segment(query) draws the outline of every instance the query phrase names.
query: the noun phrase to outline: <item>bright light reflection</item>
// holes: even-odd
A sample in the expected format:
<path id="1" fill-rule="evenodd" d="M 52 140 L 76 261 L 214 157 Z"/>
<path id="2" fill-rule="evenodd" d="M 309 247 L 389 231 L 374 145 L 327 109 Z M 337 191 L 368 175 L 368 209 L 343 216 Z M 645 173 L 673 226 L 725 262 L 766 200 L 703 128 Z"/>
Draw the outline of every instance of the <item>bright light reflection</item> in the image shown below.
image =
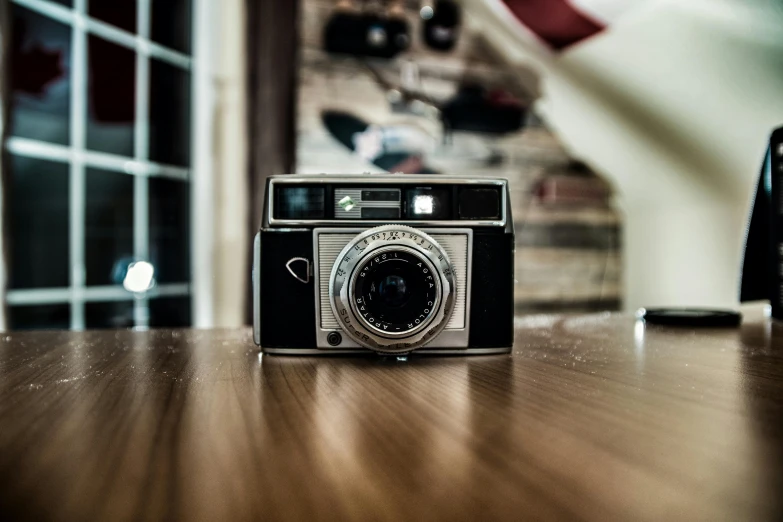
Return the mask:
<path id="1" fill-rule="evenodd" d="M 123 286 L 127 291 L 136 293 L 145 292 L 153 287 L 155 282 L 154 277 L 154 267 L 151 263 L 144 261 L 137 261 L 129 265 L 123 282 Z"/>
<path id="2" fill-rule="evenodd" d="M 644 320 L 638 319 L 635 324 L 634 329 L 634 338 L 635 352 L 637 364 L 637 368 L 639 371 L 643 370 L 645 353 L 644 347 L 645 339 L 645 330 L 646 326 Z"/>
<path id="3" fill-rule="evenodd" d="M 433 210 L 433 197 L 428 195 L 420 195 L 414 197 L 414 214 L 432 214 Z"/>

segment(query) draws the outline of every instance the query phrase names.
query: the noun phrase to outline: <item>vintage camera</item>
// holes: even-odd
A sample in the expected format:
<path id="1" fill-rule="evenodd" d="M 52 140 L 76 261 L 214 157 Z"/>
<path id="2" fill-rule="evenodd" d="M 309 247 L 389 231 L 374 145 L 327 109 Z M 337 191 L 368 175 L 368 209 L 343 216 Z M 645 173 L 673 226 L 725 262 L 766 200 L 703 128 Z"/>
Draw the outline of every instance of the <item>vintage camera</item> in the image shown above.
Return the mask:
<path id="1" fill-rule="evenodd" d="M 514 232 L 506 180 L 394 174 L 375 175 L 300 175 L 272 176 L 268 182 L 262 227 L 255 239 L 253 278 L 255 341 L 265 353 L 300 354 L 352 353 L 370 350 L 383 354 L 425 353 L 430 354 L 482 354 L 510 352 L 513 341 Z"/>

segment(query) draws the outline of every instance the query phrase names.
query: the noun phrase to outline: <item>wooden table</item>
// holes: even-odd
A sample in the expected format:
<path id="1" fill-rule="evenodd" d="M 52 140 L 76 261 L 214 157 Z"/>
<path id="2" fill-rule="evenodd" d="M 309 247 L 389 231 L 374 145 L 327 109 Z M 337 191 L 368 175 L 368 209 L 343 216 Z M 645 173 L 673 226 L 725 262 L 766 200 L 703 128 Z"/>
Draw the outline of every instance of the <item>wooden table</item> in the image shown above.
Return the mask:
<path id="1" fill-rule="evenodd" d="M 534 316 L 518 320 L 514 355 L 410 359 L 260 357 L 248 331 L 112 331 L 77 333 L 14 333 L 0 335 L 0 518 L 16 520 L 496 520 L 571 519 L 598 520 L 783 520 L 783 334 L 762 323 L 747 324 L 741 329 L 695 331 L 642 325 L 628 316 Z"/>

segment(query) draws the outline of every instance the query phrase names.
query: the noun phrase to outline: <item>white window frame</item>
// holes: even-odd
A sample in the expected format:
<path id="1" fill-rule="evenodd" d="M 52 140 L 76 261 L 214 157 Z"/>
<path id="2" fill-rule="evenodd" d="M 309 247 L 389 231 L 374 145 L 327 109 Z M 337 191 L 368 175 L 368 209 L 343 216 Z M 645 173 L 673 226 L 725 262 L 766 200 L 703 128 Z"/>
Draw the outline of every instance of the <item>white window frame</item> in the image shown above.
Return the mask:
<path id="1" fill-rule="evenodd" d="M 211 0 L 192 0 L 192 57 L 150 40 L 151 0 L 137 0 L 137 35 L 88 16 L 87 0 L 74 0 L 72 8 L 44 0 L 10 0 L 16 4 L 71 27 L 71 47 L 70 142 L 68 146 L 12 136 L 7 139 L 6 148 L 10 153 L 24 157 L 65 162 L 69 165 L 69 206 L 70 278 L 68 287 L 9 290 L 6 294 L 7 304 L 29 306 L 62 303 L 71 305 L 71 330 L 85 330 L 85 302 L 125 301 L 134 302 L 134 327 L 143 329 L 149 327 L 149 300 L 159 297 L 191 296 L 191 323 L 197 327 L 211 327 L 213 321 L 212 298 L 212 218 L 214 214 L 212 195 L 212 153 L 211 140 L 214 99 L 212 64 L 217 10 Z M 149 259 L 149 177 L 161 177 L 187 181 L 190 185 L 191 271 L 189 283 L 158 285 L 142 296 L 130 293 L 121 286 L 85 286 L 85 174 L 86 168 L 98 168 L 134 176 L 133 239 L 134 258 Z M 129 157 L 86 150 L 87 96 L 87 34 L 92 34 L 136 52 L 136 113 L 134 125 L 134 155 Z M 149 160 L 149 74 L 150 57 L 189 71 L 191 75 L 191 168 L 156 163 Z"/>

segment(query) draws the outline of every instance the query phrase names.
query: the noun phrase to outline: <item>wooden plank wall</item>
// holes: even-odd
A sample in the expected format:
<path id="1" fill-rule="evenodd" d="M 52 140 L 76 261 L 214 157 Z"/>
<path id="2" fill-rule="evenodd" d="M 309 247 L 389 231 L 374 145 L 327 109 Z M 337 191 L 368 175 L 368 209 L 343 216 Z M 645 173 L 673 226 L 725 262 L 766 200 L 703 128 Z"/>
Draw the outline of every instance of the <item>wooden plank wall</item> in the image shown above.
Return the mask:
<path id="1" fill-rule="evenodd" d="M 426 165 L 441 172 L 482 177 L 504 177 L 510 180 L 512 207 L 516 230 L 516 308 L 521 314 L 542 311 L 590 311 L 619 309 L 622 301 L 622 275 L 621 218 L 611 204 L 612 190 L 601 177 L 574 163 L 550 130 L 532 114 L 528 119 L 528 125 L 522 132 L 495 138 L 458 133 L 447 146 L 437 114 L 423 108 L 417 117 L 392 111 L 387 92 L 368 72 L 365 63 L 354 58 L 330 56 L 322 51 L 321 29 L 331 13 L 332 1 L 302 0 L 300 19 L 299 86 L 297 112 L 297 172 L 376 172 L 381 170 L 353 154 L 330 135 L 321 121 L 322 110 L 342 110 L 376 125 L 412 125 L 433 137 L 436 147 L 424 156 Z M 420 43 L 417 10 L 410 4 L 408 20 L 414 26 L 412 50 L 394 60 L 368 62 L 390 83 L 399 82 L 406 62 L 414 62 L 420 79 L 417 87 L 430 98 L 445 100 L 454 95 L 461 81 L 468 78 L 493 88 L 504 88 L 525 102 L 533 102 L 538 92 L 534 74 L 527 70 L 514 70 L 504 63 L 500 52 L 489 47 L 481 35 L 466 24 L 456 50 L 446 55 L 428 50 Z"/>

